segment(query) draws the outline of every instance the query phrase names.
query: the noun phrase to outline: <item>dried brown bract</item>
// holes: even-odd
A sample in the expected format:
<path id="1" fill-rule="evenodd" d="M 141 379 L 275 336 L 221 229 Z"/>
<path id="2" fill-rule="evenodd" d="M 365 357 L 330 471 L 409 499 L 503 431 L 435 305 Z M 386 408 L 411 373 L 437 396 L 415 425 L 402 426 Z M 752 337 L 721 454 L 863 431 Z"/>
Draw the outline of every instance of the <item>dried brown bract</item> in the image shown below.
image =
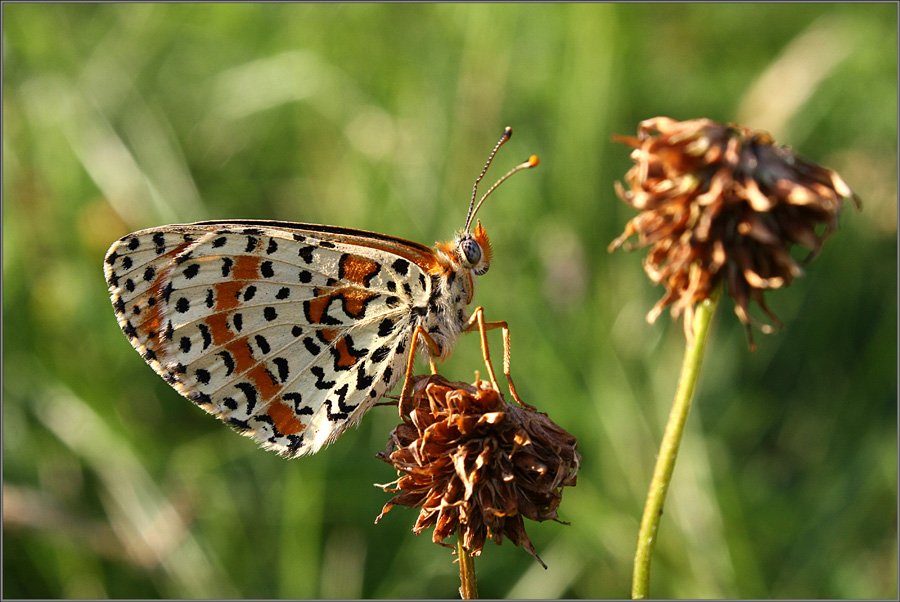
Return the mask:
<path id="1" fill-rule="evenodd" d="M 450 382 L 438 375 L 415 377 L 410 420 L 394 428 L 387 449 L 377 456 L 392 465 L 402 474 L 396 482 L 382 486 L 386 491 L 400 492 L 385 505 L 376 522 L 395 505 L 421 508 L 413 531 L 417 534 L 434 525 L 433 541 L 438 544 L 461 528 L 464 548 L 473 555 L 479 555 L 488 536 L 500 545 L 504 536 L 524 548 L 546 567 L 537 555 L 525 530 L 523 517 L 537 521 L 556 520 L 563 487 L 574 485 L 581 458 L 576 449 L 577 440 L 542 413 L 505 403 L 499 392 L 483 381 L 473 384 Z"/>
<path id="2" fill-rule="evenodd" d="M 824 241 L 837 227 L 843 199 L 850 197 L 859 208 L 859 199 L 836 172 L 807 161 L 787 147 L 777 145 L 768 134 L 734 124 L 723 125 L 704 118 L 679 122 L 663 116 L 641 121 L 637 137 L 613 137 L 634 148 L 631 155 L 635 163 L 625 176 L 629 191 L 616 181 L 617 195 L 641 212 L 627 224 L 624 233 L 609 246 L 610 252 L 623 244 L 631 235 L 638 234 L 637 247 L 651 247 L 644 261 L 645 271 L 654 283 L 663 283 L 667 291 L 647 316 L 652 323 L 668 304 L 675 318 L 684 312 L 685 332 L 690 340 L 694 306 L 708 297 L 722 280 L 728 293 L 735 300 L 735 313 L 746 327 L 752 348 L 751 324 L 771 333 L 771 326 L 755 320 L 749 313 L 749 301 L 756 301 L 774 323 L 783 326 L 766 306 L 763 291 L 783 287 L 803 272 L 789 251 L 795 243 L 811 249 L 805 263 L 818 253 Z"/>

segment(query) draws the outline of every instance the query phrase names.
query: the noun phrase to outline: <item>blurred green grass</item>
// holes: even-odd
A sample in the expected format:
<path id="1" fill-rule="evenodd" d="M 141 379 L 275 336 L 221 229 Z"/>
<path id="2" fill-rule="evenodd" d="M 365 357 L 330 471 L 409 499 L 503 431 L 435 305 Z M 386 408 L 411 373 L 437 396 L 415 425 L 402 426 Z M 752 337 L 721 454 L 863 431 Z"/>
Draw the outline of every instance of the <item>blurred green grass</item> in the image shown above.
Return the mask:
<path id="1" fill-rule="evenodd" d="M 658 597 L 897 598 L 897 8 L 895 4 L 609 5 L 3 5 L 3 596 L 7 598 L 305 597 L 454 598 L 459 580 L 449 551 L 410 533 L 415 513 L 395 508 L 377 527 L 372 522 L 389 496 L 371 485 L 395 478 L 389 467 L 375 459 L 397 417 L 379 408 L 323 453 L 289 463 L 261 450 L 177 396 L 131 349 L 115 323 L 100 265 L 108 244 L 129 231 L 168 223 L 241 217 L 326 223 L 382 232 L 429 244 L 461 227 L 472 182 L 504 125 L 516 132 L 497 158 L 494 177 L 534 152 L 542 165 L 505 183 L 479 214 L 494 244 L 494 265 L 477 292 L 488 318 L 510 322 L 514 373 L 522 395 L 578 437 L 584 460 L 578 486 L 565 492 L 560 515 L 573 526 L 546 523 L 527 527 L 548 572 L 512 544 L 487 545 L 476 565 L 484 597 L 617 598 L 628 595 L 639 518 L 684 346 L 680 326 L 665 319 L 650 327 L 643 317 L 661 294 L 642 274 L 640 253 L 605 252 L 632 214 L 611 188 L 630 166 L 627 147 L 610 143 L 610 134 L 632 134 L 640 120 L 658 115 L 736 121 L 759 128 L 841 174 L 865 201 L 862 213 L 852 210 L 803 278 L 767 299 L 788 327 L 774 336 L 757 335 L 759 350 L 752 354 L 727 302 L 719 312 L 654 555 L 651 594 Z M 463 339 L 442 373 L 467 381 L 481 365 L 477 342 Z"/>

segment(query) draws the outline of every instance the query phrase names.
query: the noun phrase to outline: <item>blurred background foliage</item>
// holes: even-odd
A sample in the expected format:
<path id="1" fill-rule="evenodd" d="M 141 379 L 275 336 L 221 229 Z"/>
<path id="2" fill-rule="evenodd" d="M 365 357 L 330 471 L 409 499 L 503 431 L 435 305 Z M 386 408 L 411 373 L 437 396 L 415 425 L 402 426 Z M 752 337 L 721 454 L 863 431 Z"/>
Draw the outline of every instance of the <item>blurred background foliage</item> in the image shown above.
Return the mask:
<path id="1" fill-rule="evenodd" d="M 522 548 L 488 543 L 476 564 L 483 597 L 615 598 L 628 596 L 640 513 L 684 350 L 681 326 L 665 317 L 650 327 L 643 318 L 662 292 L 643 275 L 640 253 L 605 251 L 634 212 L 614 196 L 613 184 L 630 167 L 629 151 L 609 136 L 634 133 L 640 120 L 658 115 L 735 121 L 760 129 L 841 174 L 864 200 L 861 213 L 847 206 L 841 228 L 795 284 L 767 298 L 787 326 L 751 351 L 728 300 L 720 308 L 653 559 L 652 595 L 659 597 L 897 598 L 897 5 L 855 4 L 616 5 L 101 5 L 3 4 L 3 597 L 258 597 L 391 598 L 456 597 L 459 581 L 451 552 L 411 533 L 415 512 L 397 508 L 374 526 L 372 522 L 390 496 L 373 486 L 396 476 L 376 458 L 398 418 L 390 408 L 377 408 L 325 452 L 290 463 L 259 449 L 177 395 L 132 350 L 114 322 L 100 263 L 110 242 L 133 230 L 170 223 L 241 217 L 324 223 L 377 231 L 429 244 L 461 228 L 473 181 L 504 125 L 515 128 L 488 181 L 534 152 L 542 166 L 511 179 L 479 214 L 493 240 L 495 260 L 477 295 L 489 318 L 510 322 L 514 373 L 521 395 L 578 437 L 584 460 L 577 487 L 565 491 L 560 515 L 572 525 L 527 525 L 546 572 Z M 464 338 L 442 372 L 451 379 L 470 380 L 482 365 L 476 339 Z"/>

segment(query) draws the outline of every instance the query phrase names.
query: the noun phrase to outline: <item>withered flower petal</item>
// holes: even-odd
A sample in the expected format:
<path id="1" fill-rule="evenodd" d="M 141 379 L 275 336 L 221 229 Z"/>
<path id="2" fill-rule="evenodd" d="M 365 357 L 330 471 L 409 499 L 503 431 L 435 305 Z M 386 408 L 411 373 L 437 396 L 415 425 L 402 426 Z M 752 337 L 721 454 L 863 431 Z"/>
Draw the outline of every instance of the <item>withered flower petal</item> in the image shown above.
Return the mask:
<path id="1" fill-rule="evenodd" d="M 479 555 L 488 537 L 500 545 L 504 536 L 533 555 L 545 568 L 526 533 L 523 518 L 539 521 L 556 520 L 563 487 L 575 485 L 580 461 L 576 439 L 542 413 L 506 403 L 499 392 L 483 381 L 473 384 L 450 382 L 438 375 L 414 376 L 413 397 L 408 421 L 393 429 L 387 448 L 377 456 L 401 472 L 397 481 L 381 486 L 384 490 L 399 493 L 386 504 L 376 522 L 395 505 L 421 508 L 413 531 L 417 534 L 433 526 L 433 542 L 449 547 L 443 540 L 461 528 L 464 548 L 472 555 Z"/>
<path id="2" fill-rule="evenodd" d="M 836 172 L 808 161 L 787 147 L 777 145 L 767 133 L 732 124 L 725 125 L 706 119 L 677 121 L 663 116 L 641 121 L 637 137 L 617 136 L 613 138 L 634 148 L 630 156 L 636 164 L 625 174 L 628 191 L 619 181 L 614 185 L 618 196 L 641 212 L 627 224 L 623 233 L 608 246 L 611 252 L 636 233 L 638 240 L 625 248 L 651 247 L 643 265 L 651 281 L 665 285 L 665 293 L 647 316 L 652 323 L 668 305 L 674 318 L 684 313 L 684 331 L 690 341 L 693 311 L 721 282 L 735 302 L 735 312 L 747 329 L 750 346 L 754 348 L 751 324 L 769 333 L 772 328 L 749 314 L 749 302 L 755 301 L 775 325 L 783 326 L 764 303 L 763 292 L 788 285 L 804 272 L 789 251 L 795 243 L 810 250 L 803 264 L 817 255 L 824 241 L 836 230 L 843 200 L 850 198 L 859 209 L 859 199 Z"/>

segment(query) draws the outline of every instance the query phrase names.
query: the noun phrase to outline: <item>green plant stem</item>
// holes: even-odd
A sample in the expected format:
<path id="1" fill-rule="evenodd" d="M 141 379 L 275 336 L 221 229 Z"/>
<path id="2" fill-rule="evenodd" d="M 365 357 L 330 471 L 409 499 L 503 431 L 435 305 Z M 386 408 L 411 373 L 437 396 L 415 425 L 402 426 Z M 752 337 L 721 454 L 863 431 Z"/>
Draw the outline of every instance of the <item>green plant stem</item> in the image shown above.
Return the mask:
<path id="1" fill-rule="evenodd" d="M 640 528 L 633 572 L 632 599 L 645 599 L 648 595 L 652 554 L 666 497 L 702 363 L 708 333 L 721 290 L 717 289 L 709 299 L 698 305 L 693 320 L 693 341 L 687 344 L 678 386 L 673 405 L 665 431 L 646 500 Z"/>
<path id="2" fill-rule="evenodd" d="M 457 549 L 460 571 L 461 582 L 460 593 L 462 599 L 477 599 L 478 595 L 474 564 L 474 559 L 465 549 L 463 545 L 463 534 L 461 526 L 457 526 L 457 530 L 458 536 Z"/>

